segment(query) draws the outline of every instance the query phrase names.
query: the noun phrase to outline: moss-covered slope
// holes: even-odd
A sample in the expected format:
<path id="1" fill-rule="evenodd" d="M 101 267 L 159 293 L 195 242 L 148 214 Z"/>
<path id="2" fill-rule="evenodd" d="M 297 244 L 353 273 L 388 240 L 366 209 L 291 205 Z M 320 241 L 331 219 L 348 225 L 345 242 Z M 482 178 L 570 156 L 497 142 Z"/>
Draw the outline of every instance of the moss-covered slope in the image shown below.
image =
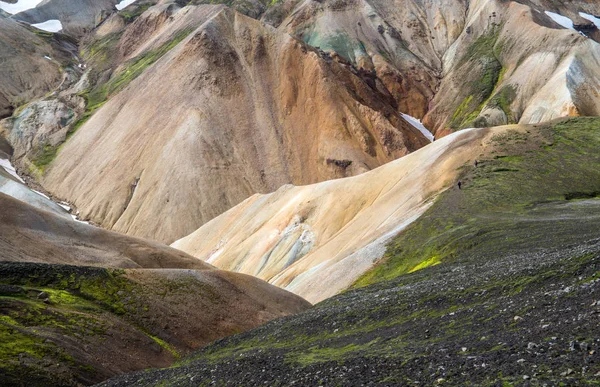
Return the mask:
<path id="1" fill-rule="evenodd" d="M 446 191 L 424 216 L 397 237 L 389 247 L 385 261 L 357 282 L 357 288 L 332 298 L 299 315 L 277 320 L 257 329 L 216 342 L 169 369 L 135 374 L 109 381 L 106 385 L 234 385 L 238 386 L 339 385 L 596 385 L 600 378 L 598 320 L 600 313 L 600 204 L 600 157 L 596 151 L 600 143 L 600 119 L 582 118 L 518 130 L 495 139 L 496 145 L 474 165 L 463 166 L 463 188 Z"/>
<path id="2" fill-rule="evenodd" d="M 59 386 L 88 385 L 102 381 L 112 376 L 145 368 L 169 366 L 174 360 L 196 348 L 216 339 L 255 327 L 270 319 L 305 309 L 309 304 L 298 297 L 250 277 L 218 271 L 119 269 L 110 269 L 34 263 L 0 262 L 0 378 L 2 386 Z"/>

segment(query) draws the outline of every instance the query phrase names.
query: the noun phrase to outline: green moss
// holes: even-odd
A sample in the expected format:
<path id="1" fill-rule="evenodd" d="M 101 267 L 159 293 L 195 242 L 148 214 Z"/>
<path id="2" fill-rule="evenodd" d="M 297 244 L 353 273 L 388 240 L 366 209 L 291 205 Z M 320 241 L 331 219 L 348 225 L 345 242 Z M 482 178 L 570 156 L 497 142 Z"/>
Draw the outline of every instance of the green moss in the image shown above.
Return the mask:
<path id="1" fill-rule="evenodd" d="M 163 340 L 159 338 L 148 333 L 144 333 L 164 349 L 173 355 L 176 359 L 180 357 L 181 355 L 176 351 L 174 347 L 173 347 Z"/>
<path id="2" fill-rule="evenodd" d="M 12 369 L 20 367 L 19 358 L 24 355 L 42 359 L 48 350 L 42 339 L 24 333 L 18 328 L 18 324 L 12 320 L 9 321 L 4 315 L 0 318 L 0 341 L 3 345 L 0 345 L 0 359 L 2 359 L 2 367 Z"/>
<path id="3" fill-rule="evenodd" d="M 512 85 L 508 85 L 503 87 L 500 91 L 493 95 L 493 97 L 487 102 L 487 106 L 499 108 L 506 114 L 509 124 L 516 123 L 516 119 L 510 108 L 516 97 L 516 87 Z"/>
<path id="4" fill-rule="evenodd" d="M 477 119 L 480 113 L 490 100 L 498 86 L 502 81 L 506 70 L 501 63 L 498 56 L 498 51 L 502 50 L 501 44 L 498 41 L 500 27 L 494 27 L 487 33 L 479 37 L 469 48 L 458 64 L 459 67 L 468 67 L 470 73 L 477 70 L 481 75 L 466 84 L 467 88 L 471 92 L 463 100 L 455 110 L 450 121 L 449 125 L 452 129 L 456 130 L 468 127 L 479 127 L 486 126 L 486 122 L 481 122 Z M 503 101 L 508 99 L 506 94 Z"/>
<path id="5" fill-rule="evenodd" d="M 131 23 L 136 19 L 148 9 L 153 5 L 151 3 L 129 6 L 122 10 L 117 13 L 126 21 L 127 25 Z"/>
<path id="6" fill-rule="evenodd" d="M 408 271 L 408 273 L 411 273 L 428 267 L 435 266 L 441 263 L 441 262 L 438 257 L 434 256 L 429 259 L 422 262 L 417 265 Z"/>
<path id="7" fill-rule="evenodd" d="M 31 160 L 33 164 L 37 167 L 42 174 L 45 170 L 55 158 L 57 154 L 58 150 L 58 146 L 53 146 L 49 144 L 45 144 L 40 150 L 38 155 Z"/>
<path id="8" fill-rule="evenodd" d="M 329 347 L 315 346 L 301 352 L 291 353 L 286 357 L 286 361 L 300 364 L 300 365 L 305 366 L 316 363 L 330 361 L 342 361 L 347 356 L 365 351 L 377 342 L 377 340 L 373 341 L 363 345 L 358 345 L 353 343 L 342 347 Z"/>
<path id="9" fill-rule="evenodd" d="M 398 277 L 427 262 L 433 257 L 442 261 L 451 260 L 461 252 L 474 248 L 495 251 L 514 248 L 510 240 L 497 240 L 490 237 L 500 230 L 513 232 L 516 237 L 526 229 L 515 229 L 515 220 L 534 210 L 537 203 L 563 200 L 579 193 L 587 193 L 586 197 L 600 191 L 600 157 L 595 151 L 600 145 L 600 118 L 577 118 L 547 126 L 542 131 L 545 137 L 534 142 L 527 133 L 511 132 L 495 136 L 492 140 L 498 155 L 488 160 L 481 160 L 478 168 L 467 166 L 461 178 L 465 184 L 463 191 L 451 190 L 444 194 L 422 217 L 403 232 L 390 244 L 384 257 L 379 265 L 359 279 L 355 285 L 359 287 Z M 504 213 L 502 218 L 497 213 Z"/>

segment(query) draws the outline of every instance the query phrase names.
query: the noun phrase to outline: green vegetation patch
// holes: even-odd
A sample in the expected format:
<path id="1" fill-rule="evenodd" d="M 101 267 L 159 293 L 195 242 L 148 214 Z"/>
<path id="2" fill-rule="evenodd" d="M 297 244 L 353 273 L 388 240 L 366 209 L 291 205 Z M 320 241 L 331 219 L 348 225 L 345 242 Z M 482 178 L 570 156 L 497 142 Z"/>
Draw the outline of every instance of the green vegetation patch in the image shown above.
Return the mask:
<path id="1" fill-rule="evenodd" d="M 499 232 L 506 233 L 510 229 L 516 238 L 523 230 L 514 229 L 520 220 L 524 223 L 533 210 L 542 211 L 538 204 L 564 200 L 578 193 L 586 197 L 600 191 L 600 155 L 595 151 L 600 145 L 600 118 L 574 118 L 525 133 L 514 131 L 495 136 L 492 141 L 496 148 L 487 159 L 479 160 L 478 168 L 466 166 L 460 179 L 464 184 L 463 190 L 452 189 L 441 195 L 438 201 L 417 221 L 401 234 L 389 245 L 381 264 L 357 280 L 356 286 L 364 286 L 403 275 L 434 257 L 444 262 L 461 255 L 464 251 L 473 249 L 504 252 L 515 247 L 509 237 L 503 241 L 491 237 Z M 536 227 L 534 222 L 527 227 Z"/>
<path id="2" fill-rule="evenodd" d="M 499 108 L 506 114 L 509 123 L 514 122 L 514 118 L 510 106 L 516 97 L 516 90 L 514 86 L 505 86 L 499 92 L 497 90 L 504 77 L 506 71 L 499 58 L 501 54 L 503 43 L 498 41 L 501 28 L 495 25 L 492 30 L 478 38 L 470 47 L 458 63 L 458 67 L 468 68 L 469 73 L 476 71 L 481 75 L 465 85 L 470 92 L 461 102 L 452 115 L 449 126 L 455 130 L 470 127 L 483 127 L 488 126 L 486 121 L 477 118 L 486 106 Z"/>
<path id="3" fill-rule="evenodd" d="M 149 3 L 136 5 L 135 3 L 118 12 L 119 15 L 124 19 L 127 24 L 131 23 L 152 6 L 153 4 Z"/>

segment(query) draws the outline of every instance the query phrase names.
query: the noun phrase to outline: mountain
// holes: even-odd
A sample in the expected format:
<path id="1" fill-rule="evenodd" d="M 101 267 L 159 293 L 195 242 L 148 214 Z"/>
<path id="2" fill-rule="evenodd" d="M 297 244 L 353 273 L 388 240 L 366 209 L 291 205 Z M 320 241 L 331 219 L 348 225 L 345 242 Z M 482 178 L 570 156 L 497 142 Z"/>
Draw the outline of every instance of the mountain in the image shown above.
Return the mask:
<path id="1" fill-rule="evenodd" d="M 594 385 L 600 376 L 598 325 L 600 286 L 598 277 L 600 208 L 600 4 L 589 0 L 275 0 L 11 0 L 0 5 L 0 25 L 0 384 L 9 386 L 84 385 L 270 385 L 457 385 L 497 386 Z"/>
<path id="2" fill-rule="evenodd" d="M 582 1 L 545 3 L 449 0 L 435 3 L 409 2 L 402 6 L 386 1 L 357 1 L 279 2 L 262 11 L 246 12 L 262 20 L 255 20 L 220 5 L 185 5 L 173 1 L 136 3 L 111 15 L 82 40 L 82 53 L 88 67 L 81 83 L 67 93 L 74 102 L 65 104 L 71 118 L 58 126 L 57 133 L 15 148 L 17 167 L 29 171 L 53 195 L 76 204 L 85 218 L 112 230 L 172 243 L 256 193 L 271 193 L 284 184 L 301 185 L 360 174 L 412 152 L 429 143 L 422 134 L 404 120 L 405 113 L 420 119 L 439 138 L 464 128 L 518 123 L 531 124 L 565 116 L 596 115 L 600 83 L 597 62 L 600 52 L 594 21 L 584 19 L 600 12 L 596 5 Z M 32 114 L 7 126 L 15 144 L 19 142 L 20 124 L 37 118 Z M 573 30 L 559 25 L 560 17 L 572 18 Z"/>
<path id="3" fill-rule="evenodd" d="M 2 340 L 0 374 L 4 385 L 89 385 L 119 374 L 146 368 L 167 366 L 181 356 L 216 339 L 256 327 L 271 319 L 305 310 L 310 304 L 299 297 L 252 277 L 218 270 L 182 252 L 154 242 L 122 235 L 75 221 L 63 210 L 64 215 L 39 209 L 51 208 L 51 201 L 36 193 L 15 195 L 24 201 L 0 193 L 0 336 Z M 0 189 L 4 188 L 4 174 L 0 174 Z"/>
<path id="4" fill-rule="evenodd" d="M 391 240 L 384 259 L 355 283 L 352 289 L 324 301 L 306 311 L 207 346 L 168 369 L 126 375 L 104 382 L 103 386 L 216 385 L 400 385 L 594 385 L 599 374 L 597 329 L 600 251 L 597 229 L 600 225 L 600 160 L 595 150 L 600 144 L 600 119 L 584 118 L 510 129 L 493 135 L 477 167 L 468 162 L 459 171 L 463 187 L 444 191 L 424 214 Z"/>
<path id="5" fill-rule="evenodd" d="M 64 48 L 68 43 L 56 39 L 32 28 L 23 25 L 10 18 L 0 9 L 0 63 L 2 63 L 2 71 L 0 71 L 0 118 L 10 117 L 15 110 L 29 101 L 42 96 L 57 87 L 63 80 L 64 75 L 61 70 L 62 65 L 69 62 L 69 54 Z"/>
<path id="6" fill-rule="evenodd" d="M 111 12 L 115 10 L 115 6 L 120 0 L 44 0 L 35 7 L 18 13 L 14 17 L 15 19 L 26 22 L 30 24 L 37 24 L 46 22 L 50 20 L 58 20 L 62 27 L 61 32 L 72 36 L 81 36 L 90 31 L 101 23 Z"/>
<path id="7" fill-rule="evenodd" d="M 160 39 L 171 31 L 183 17 L 203 19 L 203 23 L 105 103 L 77 131 L 64 145 L 42 178 L 42 184 L 52 193 L 77 205 L 84 217 L 115 231 L 171 242 L 191 232 L 204 223 L 255 193 L 272 191 L 287 183 L 304 184 L 358 174 L 405 155 L 429 142 L 421 132 L 406 122 L 396 110 L 388 94 L 378 89 L 376 80 L 344 63 L 321 54 L 286 34 L 281 34 L 257 21 L 227 9 L 211 6 L 190 6 L 173 12 L 170 25 L 160 27 Z M 151 62 L 142 60 L 121 71 L 128 75 Z M 143 15 L 129 26 L 140 34 L 138 20 L 156 20 Z M 129 36 L 127 29 L 122 38 Z"/>
<path id="8" fill-rule="evenodd" d="M 221 268 L 253 275 L 298 294 L 312 302 L 319 302 L 347 288 L 384 255 L 386 243 L 423 214 L 434 202 L 439 193 L 454 185 L 464 163 L 471 163 L 487 150 L 492 137 L 520 128 L 504 127 L 491 130 L 487 129 L 464 131 L 445 137 L 418 151 L 359 176 L 297 187 L 285 186 L 271 194 L 254 196 L 208 223 L 190 235 L 176 242 L 172 246 Z"/>
<path id="9" fill-rule="evenodd" d="M 598 69 L 596 65 L 600 47 L 592 38 L 598 38 L 598 25 L 579 15 L 591 17 L 600 13 L 599 5 L 586 1 L 561 2 L 557 1 L 529 2 L 477 0 L 473 1 L 449 0 L 435 2 L 360 0 L 342 2 L 332 0 L 319 2 L 302 2 L 286 1 L 280 7 L 288 10 L 276 25 L 311 45 L 335 52 L 358 66 L 374 72 L 396 99 L 401 110 L 424 120 L 425 124 L 438 138 L 456 130 L 474 126 L 481 127 L 513 123 L 532 124 L 568 115 L 598 115 Z M 571 29 L 566 29 L 555 21 L 556 15 L 571 21 Z M 584 36 L 575 30 L 575 26 L 588 35 Z"/>

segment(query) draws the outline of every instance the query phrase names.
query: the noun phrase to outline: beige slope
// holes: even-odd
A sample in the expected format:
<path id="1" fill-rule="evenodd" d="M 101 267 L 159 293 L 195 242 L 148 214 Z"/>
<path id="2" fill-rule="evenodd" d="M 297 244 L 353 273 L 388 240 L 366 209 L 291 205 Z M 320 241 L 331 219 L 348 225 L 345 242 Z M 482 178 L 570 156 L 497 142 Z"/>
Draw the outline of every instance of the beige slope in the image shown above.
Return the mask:
<path id="1" fill-rule="evenodd" d="M 487 141 L 493 135 L 513 128 L 502 127 L 493 129 L 476 129 L 459 132 L 437 141 L 407 156 L 359 176 L 299 187 L 287 186 L 270 195 L 255 195 L 172 245 L 220 268 L 251 274 L 298 294 L 312 302 L 318 302 L 348 287 L 378 259 L 384 254 L 386 242 L 423 213 L 438 193 L 454 184 L 460 167 L 471 162 L 484 152 Z"/>
<path id="2" fill-rule="evenodd" d="M 55 195 L 74 203 L 85 218 L 119 232 L 171 242 L 185 235 L 255 193 L 272 191 L 287 183 L 305 184 L 362 173 L 400 157 L 428 143 L 423 135 L 401 118 L 392 105 L 393 101 L 368 74 L 358 73 L 350 66 L 318 55 L 290 36 L 225 8 L 206 22 L 136 79 L 124 90 L 110 99 L 64 146 L 43 180 L 44 186 Z"/>
<path id="3" fill-rule="evenodd" d="M 55 264 L 63 264 L 123 268 L 180 268 L 205 270 L 213 268 L 184 253 L 160 244 L 142 239 L 129 237 L 75 221 L 69 216 L 60 216 L 55 213 L 41 209 L 27 203 L 0 192 L 0 252 L 0 261 L 23 262 L 39 262 Z M 31 201 L 38 194 L 32 193 L 31 195 L 20 199 Z"/>

